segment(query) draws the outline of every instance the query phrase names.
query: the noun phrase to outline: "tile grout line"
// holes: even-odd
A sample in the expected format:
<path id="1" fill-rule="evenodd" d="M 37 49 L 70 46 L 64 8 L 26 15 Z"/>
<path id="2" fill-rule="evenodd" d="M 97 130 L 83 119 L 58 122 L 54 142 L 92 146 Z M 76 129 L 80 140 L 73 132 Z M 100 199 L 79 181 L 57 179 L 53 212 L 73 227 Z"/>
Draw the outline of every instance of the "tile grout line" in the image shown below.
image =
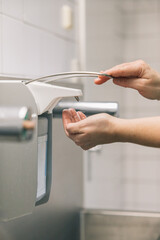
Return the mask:
<path id="1" fill-rule="evenodd" d="M 18 18 L 14 17 L 8 14 L 2 12 L 2 14 L 1 12 L 2 16 L 5 16 L 11 19 L 13 19 L 28 26 L 32 27 L 38 30 L 40 30 L 44 32 L 52 35 L 56 37 L 67 41 L 73 43 L 77 43 L 77 40 L 75 40 L 71 38 L 69 38 L 57 33 L 50 30 L 48 30 L 44 28 L 34 24 L 28 22 L 23 19 L 22 21 L 20 18 Z"/>

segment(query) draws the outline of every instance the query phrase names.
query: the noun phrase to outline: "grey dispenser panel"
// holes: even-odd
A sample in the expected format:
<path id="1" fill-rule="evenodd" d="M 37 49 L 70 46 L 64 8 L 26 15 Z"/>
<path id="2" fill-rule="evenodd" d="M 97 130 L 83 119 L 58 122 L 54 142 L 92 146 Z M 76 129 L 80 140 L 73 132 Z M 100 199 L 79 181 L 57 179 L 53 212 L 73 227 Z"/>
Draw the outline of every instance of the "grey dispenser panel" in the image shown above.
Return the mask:
<path id="1" fill-rule="evenodd" d="M 26 142 L 20 141 L 5 141 L 0 143 L 0 220 L 6 221 L 20 216 L 23 216 L 32 212 L 34 208 L 36 199 L 37 185 L 37 157 L 38 159 L 37 150 L 37 109 L 35 101 L 32 95 L 25 86 L 25 85 L 19 82 L 5 81 L 0 81 L 0 104 L 4 106 L 16 106 L 18 107 L 25 106 L 32 109 L 33 114 L 32 115 L 34 119 L 35 123 L 35 127 L 32 138 L 31 140 Z"/>
<path id="2" fill-rule="evenodd" d="M 36 83 L 25 85 L 25 82 L 12 80 L 0 80 L 0 106 L 20 108 L 24 106 L 32 111 L 32 118 L 35 123 L 35 127 L 32 138 L 28 141 L 24 142 L 15 140 L 16 141 L 1 141 L 0 146 L 0 220 L 5 221 L 32 213 L 35 206 L 47 202 L 49 198 L 51 186 L 52 172 L 51 168 L 52 164 L 52 110 L 61 98 L 64 97 L 78 96 L 82 94 L 81 90 L 61 87 L 38 82 Z M 12 126 L 12 121 L 9 122 Z"/>
<path id="3" fill-rule="evenodd" d="M 35 127 L 32 138 L 28 142 L 16 141 L 8 141 L 9 139 L 1 141 L 0 148 L 0 194 L 0 221 L 6 221 L 32 213 L 35 205 L 39 205 L 48 201 L 51 187 L 51 181 L 52 143 L 52 114 L 48 114 L 46 113 L 38 116 L 36 103 L 31 93 L 23 83 L 19 82 L 15 83 L 15 82 L 0 81 L 0 104 L 7 106 L 16 106 L 16 109 L 25 106 L 33 110 L 32 116 L 35 122 Z M 46 148 L 42 148 L 44 152 L 38 150 L 46 143 Z M 45 166 L 39 166 L 43 160 L 44 162 Z M 42 177 L 45 177 L 42 183 Z"/>

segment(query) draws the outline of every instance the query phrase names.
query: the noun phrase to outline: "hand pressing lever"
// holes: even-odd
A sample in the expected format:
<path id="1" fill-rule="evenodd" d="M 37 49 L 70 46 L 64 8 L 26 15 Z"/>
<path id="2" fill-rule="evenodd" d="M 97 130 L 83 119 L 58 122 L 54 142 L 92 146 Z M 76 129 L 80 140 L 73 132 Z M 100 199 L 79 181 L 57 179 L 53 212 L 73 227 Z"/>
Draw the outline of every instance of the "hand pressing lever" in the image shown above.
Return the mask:
<path id="1" fill-rule="evenodd" d="M 102 73 L 110 75 L 113 77 L 113 83 L 122 87 L 135 89 L 136 90 L 144 97 L 148 99 L 155 99 L 160 100 L 160 74 L 154 70 L 146 63 L 142 60 L 137 60 L 137 61 L 126 63 L 121 64 L 114 67 L 108 70 L 104 71 L 102 71 Z M 98 77 L 94 82 L 99 85 L 102 84 L 110 79 L 109 77 L 99 75 Z"/>

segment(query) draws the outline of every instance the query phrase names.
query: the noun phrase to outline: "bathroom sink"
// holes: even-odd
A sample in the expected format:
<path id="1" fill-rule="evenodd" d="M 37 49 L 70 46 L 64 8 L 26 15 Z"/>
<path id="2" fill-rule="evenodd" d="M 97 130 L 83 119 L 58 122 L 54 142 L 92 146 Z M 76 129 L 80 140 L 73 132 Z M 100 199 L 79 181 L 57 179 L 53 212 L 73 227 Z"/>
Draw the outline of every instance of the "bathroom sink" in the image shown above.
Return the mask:
<path id="1" fill-rule="evenodd" d="M 86 210 L 88 209 L 82 211 L 81 216 L 81 240 L 91 240 L 89 239 L 96 240 L 160 240 L 160 213 L 131 212 L 125 211 L 119 211 L 97 210 Z"/>

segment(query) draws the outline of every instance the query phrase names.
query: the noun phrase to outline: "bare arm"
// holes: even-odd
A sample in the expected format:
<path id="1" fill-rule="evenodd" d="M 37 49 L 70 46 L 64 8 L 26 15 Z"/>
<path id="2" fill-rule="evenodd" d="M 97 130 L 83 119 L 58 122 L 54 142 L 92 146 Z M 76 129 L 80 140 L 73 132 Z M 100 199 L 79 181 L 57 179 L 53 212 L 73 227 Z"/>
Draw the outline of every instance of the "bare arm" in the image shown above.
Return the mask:
<path id="1" fill-rule="evenodd" d="M 107 114 L 99 114 L 86 118 L 83 113 L 76 113 L 74 109 L 72 109 L 63 111 L 63 122 L 65 131 L 68 137 L 72 139 L 76 144 L 86 150 L 99 144 L 103 144 L 117 142 L 128 142 L 154 147 L 160 147 L 160 117 L 127 120 L 125 119 L 119 119 L 111 116 Z M 160 74 L 153 70 L 148 64 L 141 60 L 139 60 L 134 62 L 126 63 L 118 65 L 108 70 L 103 72 L 113 76 L 113 82 L 117 85 L 124 87 L 132 88 L 136 90 L 143 96 L 149 99 L 155 99 L 160 100 Z M 96 84 L 101 84 L 109 80 L 109 78 L 104 76 L 99 76 L 99 78 L 94 80 Z"/>
<path id="2" fill-rule="evenodd" d="M 133 119 L 129 120 L 116 118 L 107 114 L 97 114 L 90 117 L 86 118 L 84 114 L 80 112 L 78 115 L 74 109 L 72 109 L 63 111 L 63 123 L 65 131 L 68 137 L 72 139 L 75 143 L 83 149 L 87 150 L 95 146 L 100 144 L 104 144 L 116 142 L 129 142 L 147 146 L 156 147 L 160 147 L 160 117 L 156 117 L 139 119 Z"/>
<path id="3" fill-rule="evenodd" d="M 123 119 L 119 119 L 118 123 L 117 134 L 116 132 L 117 137 L 117 141 L 122 142 L 129 142 L 147 146 L 156 147 L 160 147 L 160 117 L 150 117 L 150 118 L 130 119 L 131 120 Z"/>

